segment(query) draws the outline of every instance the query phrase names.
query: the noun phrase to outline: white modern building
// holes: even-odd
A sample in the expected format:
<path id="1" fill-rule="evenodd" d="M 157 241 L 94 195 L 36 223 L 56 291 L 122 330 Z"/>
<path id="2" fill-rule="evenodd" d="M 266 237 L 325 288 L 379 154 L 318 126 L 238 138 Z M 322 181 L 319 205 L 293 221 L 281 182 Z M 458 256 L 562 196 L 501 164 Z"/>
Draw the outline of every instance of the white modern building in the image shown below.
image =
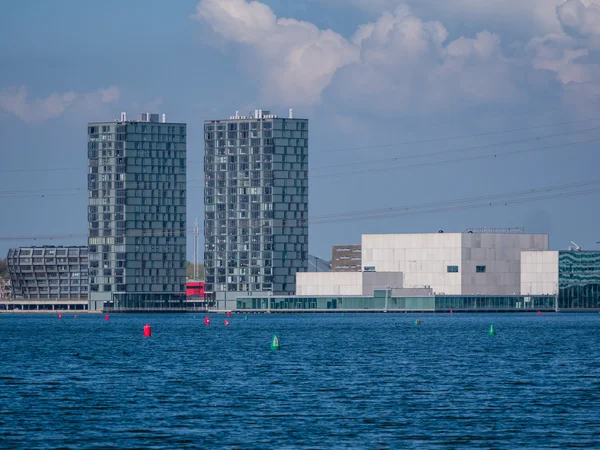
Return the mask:
<path id="1" fill-rule="evenodd" d="M 393 289 L 417 292 L 421 295 L 462 295 L 515 295 L 521 293 L 521 253 L 527 251 L 548 251 L 549 239 L 547 234 L 501 233 L 439 233 L 415 234 L 375 234 L 362 236 L 362 260 L 363 272 L 353 273 L 332 272 L 327 274 L 311 273 L 297 274 L 297 295 L 370 295 L 373 289 Z M 379 280 L 383 273 L 388 274 L 388 278 Z M 397 295 L 408 295 L 399 291 Z M 371 280 L 370 275 L 376 277 Z"/>
<path id="2" fill-rule="evenodd" d="M 410 289 L 404 288 L 403 277 L 401 272 L 310 272 L 297 274 L 297 296 L 372 296 L 376 290 L 388 290 L 392 296 L 425 296 L 434 294 L 430 288 L 420 288 Z"/>
<path id="3" fill-rule="evenodd" d="M 559 291 L 559 251 L 523 251 L 521 254 L 521 293 L 524 295 L 557 295 Z"/>

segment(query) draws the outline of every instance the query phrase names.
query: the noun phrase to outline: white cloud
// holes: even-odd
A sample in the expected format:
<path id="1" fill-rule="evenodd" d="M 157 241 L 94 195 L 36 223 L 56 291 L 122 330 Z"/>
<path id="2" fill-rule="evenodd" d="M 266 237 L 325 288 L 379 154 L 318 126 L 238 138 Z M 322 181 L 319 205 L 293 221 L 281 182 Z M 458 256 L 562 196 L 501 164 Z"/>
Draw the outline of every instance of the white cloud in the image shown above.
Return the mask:
<path id="1" fill-rule="evenodd" d="M 112 86 L 106 89 L 100 89 L 99 92 L 101 95 L 101 101 L 104 103 L 110 103 L 118 100 L 120 96 L 120 92 L 119 88 L 115 86 Z"/>
<path id="2" fill-rule="evenodd" d="M 10 87 L 0 91 L 0 108 L 12 113 L 25 122 L 30 123 L 42 122 L 46 120 L 58 117 L 68 109 L 76 106 L 89 108 L 100 103 L 110 103 L 118 100 L 120 93 L 118 88 L 114 86 L 104 89 L 82 94 L 71 91 L 63 93 L 53 93 L 45 98 L 29 99 L 28 90 L 25 86 L 19 87 Z"/>
<path id="3" fill-rule="evenodd" d="M 306 105 L 318 102 L 323 89 L 329 85 L 334 74 L 341 67 L 358 59 L 358 48 L 350 43 L 340 35 L 330 30 L 320 30 L 314 24 L 293 19 L 277 18 L 269 7 L 257 1 L 233 0 L 202 0 L 197 6 L 197 10 L 193 18 L 207 24 L 215 32 L 227 40 L 244 46 L 243 51 L 253 53 L 246 63 L 246 69 L 260 81 L 265 100 L 300 105 Z"/>
<path id="4" fill-rule="evenodd" d="M 531 85 L 536 86 L 536 76 L 547 83 L 548 73 L 554 74 L 558 88 L 569 85 L 570 92 L 583 92 L 582 86 L 594 86 L 600 75 L 592 51 L 600 46 L 600 0 L 489 0 L 449 0 L 442 2 L 425 1 L 414 9 L 398 0 L 350 0 L 355 4 L 367 8 L 395 8 L 380 12 L 376 20 L 359 26 L 353 36 L 347 38 L 330 30 L 321 30 L 312 23 L 277 17 L 269 7 L 257 0 L 200 0 L 194 17 L 226 41 L 238 45 L 245 70 L 255 77 L 262 92 L 262 99 L 273 104 L 311 105 L 319 102 L 324 94 L 340 104 L 386 111 L 421 113 L 436 111 L 448 112 L 484 104 L 504 104 L 527 101 Z M 481 29 L 466 36 L 449 39 L 450 33 L 440 20 L 425 20 L 414 12 L 424 4 L 430 5 L 433 11 L 455 7 L 454 13 L 480 17 L 504 16 L 506 20 L 528 13 L 537 25 L 529 30 L 525 47 L 511 36 L 504 40 L 499 33 Z M 416 0 L 406 0 L 406 3 L 417 5 Z"/>
<path id="5" fill-rule="evenodd" d="M 585 2 L 581 0 L 569 0 L 556 8 L 557 16 L 561 26 L 561 32 L 547 34 L 542 37 L 534 37 L 527 45 L 527 49 L 533 53 L 532 64 L 534 68 L 553 72 L 559 82 L 565 85 L 572 83 L 583 85 L 575 90 L 581 92 L 587 90 L 591 93 L 597 92 L 600 85 L 600 64 L 597 59 L 593 57 L 591 51 L 600 49 L 600 6 L 590 1 Z"/>
<path id="6" fill-rule="evenodd" d="M 595 4 L 578 0 L 569 0 L 557 8 L 557 15 L 563 29 L 566 33 L 582 39 L 585 45 L 596 50 L 600 49 L 600 4 Z"/>
<path id="7" fill-rule="evenodd" d="M 360 63 L 349 65 L 341 70 L 336 80 L 336 96 L 341 102 L 356 103 L 386 112 L 408 112 L 416 114 L 429 111 L 454 110 L 484 102 L 504 102 L 513 100 L 519 95 L 514 79 L 511 63 L 502 55 L 499 36 L 487 31 L 481 31 L 473 38 L 462 37 L 447 43 L 448 31 L 439 21 L 424 21 L 415 16 L 407 6 L 400 6 L 393 13 L 385 12 L 376 21 L 360 26 L 352 39 L 361 49 Z M 342 99 L 342 92 L 347 92 L 347 97 Z"/>
<path id="8" fill-rule="evenodd" d="M 556 16 L 556 6 L 560 5 L 564 0 L 442 0 L 312 0 L 335 5 L 346 6 L 350 4 L 372 14 L 380 14 L 386 11 L 393 11 L 398 5 L 407 5 L 422 17 L 435 18 L 449 23 L 459 18 L 461 23 L 472 22 L 483 23 L 487 27 L 497 28 L 508 27 L 514 32 L 523 30 L 529 32 L 533 30 L 544 33 L 558 31 L 559 25 Z"/>

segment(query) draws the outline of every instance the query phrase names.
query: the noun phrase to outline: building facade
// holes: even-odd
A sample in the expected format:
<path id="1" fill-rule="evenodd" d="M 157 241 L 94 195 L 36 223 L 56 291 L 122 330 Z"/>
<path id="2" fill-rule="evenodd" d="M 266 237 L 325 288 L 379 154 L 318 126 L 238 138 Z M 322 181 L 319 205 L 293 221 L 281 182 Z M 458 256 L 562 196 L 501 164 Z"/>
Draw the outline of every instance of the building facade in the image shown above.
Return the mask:
<path id="1" fill-rule="evenodd" d="M 472 295 L 450 296 L 441 295 L 419 296 L 397 296 L 390 291 L 380 290 L 370 295 L 348 296 L 290 296 L 262 297 L 239 297 L 236 306 L 237 312 L 330 312 L 341 311 L 364 312 L 511 312 L 523 312 L 554 311 L 556 307 L 556 296 L 543 295 L 537 296 L 510 295 L 502 296 L 482 296 Z"/>
<path id="2" fill-rule="evenodd" d="M 12 286 L 12 297 L 20 299 L 88 299 L 88 247 L 60 247 L 46 246 L 44 247 L 31 247 L 13 248 L 9 250 L 7 258 L 7 265 Z"/>
<path id="3" fill-rule="evenodd" d="M 204 257 L 206 289 L 207 293 L 214 293 L 215 298 L 234 298 L 239 293 L 263 292 L 280 293 L 295 293 L 296 273 L 306 271 L 308 263 L 308 120 L 293 118 L 291 112 L 289 118 L 281 118 L 267 111 L 257 110 L 246 116 L 235 115 L 226 120 L 205 120 L 205 221 L 204 225 L 205 243 Z"/>
<path id="4" fill-rule="evenodd" d="M 408 289 L 404 288 L 403 275 L 401 272 L 322 272 L 318 273 L 306 272 L 308 273 L 297 273 L 297 289 L 296 294 L 299 296 L 333 296 L 337 295 L 358 296 L 366 296 L 373 295 L 374 291 L 388 289 L 395 296 L 411 296 L 432 295 L 433 291 L 429 288 L 418 288 Z"/>
<path id="5" fill-rule="evenodd" d="M 353 244 L 351 245 L 340 245 L 332 247 L 332 251 L 331 272 L 358 272 L 362 271 L 361 254 L 361 244 Z"/>
<path id="6" fill-rule="evenodd" d="M 88 222 L 90 310 L 99 310 L 104 308 L 135 309 L 180 307 L 185 299 L 186 257 L 186 124 L 166 122 L 164 113 L 161 121 L 158 114 L 141 114 L 138 120 L 128 120 L 123 112 L 119 121 L 88 123 L 88 187 L 89 193 Z"/>
<path id="7" fill-rule="evenodd" d="M 558 300 L 558 309 L 577 310 L 600 309 L 600 251 L 559 251 L 558 268 L 559 273 L 558 282 L 559 291 Z"/>
<path id="8" fill-rule="evenodd" d="M 551 251 L 522 251 L 521 256 L 521 293 L 527 295 L 558 295 L 559 273 L 559 251 Z"/>
<path id="9" fill-rule="evenodd" d="M 600 309 L 600 251 L 550 251 L 524 252 L 522 262 L 522 293 L 530 295 L 558 295 L 558 310 L 593 310 Z"/>
<path id="10" fill-rule="evenodd" d="M 362 236 L 362 262 L 364 270 L 373 270 L 379 272 L 402 272 L 404 276 L 404 288 L 431 288 L 436 295 L 515 295 L 520 293 L 521 285 L 521 252 L 528 250 L 548 250 L 549 240 L 547 234 L 463 233 L 424 233 L 422 234 L 382 234 Z"/>

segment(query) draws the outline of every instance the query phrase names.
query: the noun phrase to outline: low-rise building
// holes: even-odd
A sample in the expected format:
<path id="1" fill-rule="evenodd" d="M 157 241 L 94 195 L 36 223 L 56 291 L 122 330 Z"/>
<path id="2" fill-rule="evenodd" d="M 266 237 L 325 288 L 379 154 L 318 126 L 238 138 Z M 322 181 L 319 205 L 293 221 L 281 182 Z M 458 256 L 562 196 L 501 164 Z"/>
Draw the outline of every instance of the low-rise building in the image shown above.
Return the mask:
<path id="1" fill-rule="evenodd" d="M 361 244 L 352 244 L 350 245 L 338 245 L 332 247 L 332 260 L 331 264 L 332 272 L 359 272 L 362 270 L 361 253 Z"/>
<path id="2" fill-rule="evenodd" d="M 19 299 L 87 299 L 89 286 L 88 275 L 88 247 L 63 247 L 45 246 L 43 247 L 31 247 L 13 248 L 8 251 L 7 264 L 12 286 L 12 297 Z"/>
<path id="3" fill-rule="evenodd" d="M 557 310 L 579 310 L 600 309 L 600 251 L 569 251 L 537 251 L 523 252 L 521 270 L 522 274 L 521 285 L 521 293 L 529 295 L 558 295 Z"/>
<path id="4" fill-rule="evenodd" d="M 303 273 L 297 275 L 297 295 L 372 295 L 373 288 L 383 289 L 387 287 L 428 293 L 432 295 L 518 295 L 521 290 L 521 252 L 533 250 L 548 250 L 548 234 L 471 233 L 461 233 L 379 234 L 362 236 L 362 246 L 346 246 L 337 251 L 337 255 L 348 255 L 360 248 L 362 256 L 362 272 L 346 273 L 334 270 L 329 274 Z M 366 285 L 372 286 L 365 290 Z"/>

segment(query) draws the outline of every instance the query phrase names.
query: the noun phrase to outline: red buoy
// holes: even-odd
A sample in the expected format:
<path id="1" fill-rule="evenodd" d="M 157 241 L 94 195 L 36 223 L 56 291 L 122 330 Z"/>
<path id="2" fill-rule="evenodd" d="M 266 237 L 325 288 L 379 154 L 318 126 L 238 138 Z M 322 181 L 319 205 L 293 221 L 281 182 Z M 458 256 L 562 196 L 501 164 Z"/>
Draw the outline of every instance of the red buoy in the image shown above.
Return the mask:
<path id="1" fill-rule="evenodd" d="M 205 317 L 204 321 L 205 325 L 210 325 L 210 319 L 207 315 L 207 317 Z"/>
<path id="2" fill-rule="evenodd" d="M 105 321 L 108 321 L 109 319 L 109 315 L 106 315 L 105 317 Z"/>
<path id="3" fill-rule="evenodd" d="M 227 313 L 227 317 L 231 317 L 231 311 L 228 311 Z"/>
<path id="4" fill-rule="evenodd" d="M 541 311 L 538 311 L 538 316 L 542 315 L 541 314 Z"/>
<path id="5" fill-rule="evenodd" d="M 224 322 L 224 326 L 229 326 L 229 320 L 225 319 Z"/>
<path id="6" fill-rule="evenodd" d="M 62 319 L 62 314 L 58 314 L 57 317 L 58 319 Z"/>
<path id="7" fill-rule="evenodd" d="M 451 308 L 450 313 L 451 314 L 453 314 L 453 310 Z"/>
<path id="8" fill-rule="evenodd" d="M 143 333 L 144 337 L 151 337 L 152 333 L 151 332 L 151 326 L 148 324 L 146 324 L 143 329 Z"/>

